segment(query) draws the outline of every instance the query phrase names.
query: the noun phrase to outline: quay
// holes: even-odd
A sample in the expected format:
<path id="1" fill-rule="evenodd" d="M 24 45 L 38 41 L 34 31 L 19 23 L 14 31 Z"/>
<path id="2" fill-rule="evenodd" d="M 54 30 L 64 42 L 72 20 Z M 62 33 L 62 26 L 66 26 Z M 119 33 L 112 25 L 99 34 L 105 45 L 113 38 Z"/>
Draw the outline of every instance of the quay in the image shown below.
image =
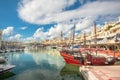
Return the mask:
<path id="1" fill-rule="evenodd" d="M 79 68 L 79 72 L 80 71 L 82 75 L 85 80 L 120 80 L 120 66 L 116 65 L 112 65 L 114 66 L 111 65 L 109 66 L 83 66 Z"/>

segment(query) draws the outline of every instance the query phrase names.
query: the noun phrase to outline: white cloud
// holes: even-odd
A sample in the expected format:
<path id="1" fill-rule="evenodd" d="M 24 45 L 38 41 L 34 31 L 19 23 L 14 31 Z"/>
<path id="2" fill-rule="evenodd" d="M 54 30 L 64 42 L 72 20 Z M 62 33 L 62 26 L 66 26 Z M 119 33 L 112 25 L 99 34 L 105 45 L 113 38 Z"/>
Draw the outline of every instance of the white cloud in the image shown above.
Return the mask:
<path id="1" fill-rule="evenodd" d="M 26 27 L 21 27 L 20 29 L 24 30 L 28 28 Z"/>
<path id="2" fill-rule="evenodd" d="M 62 32 L 64 35 L 64 36 L 68 34 L 71 30 L 71 29 L 73 26 L 73 24 L 58 24 L 56 25 L 55 25 L 49 29 L 49 30 L 45 32 L 42 30 L 44 30 L 43 26 L 42 28 L 38 28 L 35 32 L 33 36 L 34 39 L 40 39 L 38 40 L 49 39 L 47 38 L 51 39 L 55 37 L 57 38 L 61 38 L 60 37 L 61 30 Z"/>
<path id="3" fill-rule="evenodd" d="M 16 41 L 20 41 L 22 37 L 22 35 L 20 34 L 15 34 L 14 29 L 14 27 L 12 26 L 8 27 L 7 28 L 3 30 L 3 39 L 5 40 Z"/>
<path id="4" fill-rule="evenodd" d="M 33 36 L 34 39 L 42 40 L 47 39 L 51 39 L 55 37 L 59 39 L 60 38 L 60 34 L 62 30 L 63 36 L 64 37 L 72 37 L 72 32 L 73 24 L 59 24 L 52 26 L 48 31 L 44 31 L 44 27 L 40 28 L 38 28 L 35 32 Z M 85 33 L 83 32 L 90 33 L 92 30 L 93 32 L 94 24 L 93 22 L 90 21 L 92 21 L 91 17 L 86 17 L 88 18 L 85 18 L 80 22 L 75 25 L 76 27 L 75 32 L 76 30 L 76 35 L 80 34 L 81 33 Z M 97 25 L 97 27 L 101 27 L 101 25 Z"/>
<path id="5" fill-rule="evenodd" d="M 95 21 L 96 17 L 86 17 L 82 19 L 80 23 L 79 21 L 76 25 L 76 31 L 80 31 L 86 29 L 86 28 L 90 28 L 94 26 L 94 22 L 92 21 Z"/>
<path id="6" fill-rule="evenodd" d="M 7 28 L 3 30 L 3 35 L 7 35 L 8 36 L 12 34 L 14 30 L 14 27 L 10 26 L 11 27 L 7 27 Z"/>
<path id="7" fill-rule="evenodd" d="M 38 28 L 34 34 L 33 37 L 35 39 L 43 40 L 41 39 L 47 39 L 47 32 L 43 32 L 43 26 L 42 28 Z"/>
<path id="8" fill-rule="evenodd" d="M 17 34 L 13 36 L 11 36 L 10 35 L 9 40 L 14 41 L 20 41 L 22 36 L 21 34 Z"/>
<path id="9" fill-rule="evenodd" d="M 44 0 L 22 0 L 18 8 L 18 13 L 20 18 L 27 22 L 35 24 L 46 24 L 56 22 L 54 23 L 64 22 L 68 22 L 73 19 L 77 19 L 78 22 L 81 17 L 86 17 L 90 16 L 94 18 L 95 17 L 107 15 L 111 15 L 120 14 L 120 9 L 119 4 L 120 6 L 120 1 L 118 0 L 113 1 L 111 0 L 102 1 L 100 0 L 92 2 L 89 2 L 83 5 L 77 9 L 72 10 L 64 11 L 65 8 L 70 6 L 74 4 L 77 1 L 75 0 L 48 0 L 47 2 Z M 80 0 L 81 2 L 82 4 L 82 0 Z"/>
<path id="10" fill-rule="evenodd" d="M 23 36 L 20 34 L 16 34 L 15 37 L 17 39 L 19 39 Z"/>
<path id="11" fill-rule="evenodd" d="M 30 42 L 34 40 L 33 37 L 27 37 L 21 40 L 24 42 Z"/>
<path id="12" fill-rule="evenodd" d="M 25 1 L 27 0 L 22 0 L 20 4 L 19 5 L 18 11 L 19 15 L 19 17 L 23 19 L 25 21 L 32 23 L 38 23 L 38 25 L 41 21 L 41 19 L 45 20 L 41 22 L 47 21 L 48 24 L 49 22 L 50 19 L 51 21 L 52 17 L 55 18 L 56 14 L 58 14 L 62 12 L 65 8 L 73 4 L 75 4 L 73 3 L 77 0 L 48 0 L 47 2 L 44 0 L 31 0 L 27 1 L 29 0 Z M 47 18 L 48 20 L 45 19 Z"/>
<path id="13" fill-rule="evenodd" d="M 61 30 L 63 34 L 67 33 L 73 26 L 72 24 L 58 24 L 54 26 L 49 29 L 49 32 L 48 32 L 50 36 L 54 35 L 55 36 L 60 35 Z"/>
<path id="14" fill-rule="evenodd" d="M 32 37 L 29 37 L 24 40 L 28 40 L 37 39 L 43 40 L 44 39 L 56 37 L 60 37 L 60 32 L 62 31 L 64 35 L 68 35 L 72 34 L 70 32 L 71 27 L 73 27 L 72 23 L 71 25 L 71 21 L 74 23 L 76 23 L 76 31 L 82 31 L 89 32 L 92 28 L 93 30 L 94 22 L 95 21 L 99 19 L 97 18 L 102 19 L 99 21 L 103 21 L 103 22 L 107 20 L 112 21 L 117 17 L 113 17 L 120 14 L 120 9 L 119 4 L 120 6 L 120 1 L 118 0 L 101 0 L 97 0 L 93 2 L 89 2 L 92 0 L 88 0 L 86 4 L 84 4 L 85 2 L 84 0 L 80 0 L 78 1 L 83 5 L 76 9 L 70 10 L 65 11 L 65 8 L 70 7 L 68 6 L 74 5 L 75 2 L 79 0 L 49 0 L 46 3 L 46 0 L 21 0 L 20 4 L 19 2 L 18 11 L 19 17 L 23 20 L 29 23 L 36 24 L 42 24 L 57 23 L 57 25 L 51 27 L 48 31 L 44 31 L 44 28 L 42 27 L 37 29 Z M 112 15 L 109 17 L 108 19 L 108 15 Z M 21 29 L 25 29 L 25 26 L 24 28 Z"/>

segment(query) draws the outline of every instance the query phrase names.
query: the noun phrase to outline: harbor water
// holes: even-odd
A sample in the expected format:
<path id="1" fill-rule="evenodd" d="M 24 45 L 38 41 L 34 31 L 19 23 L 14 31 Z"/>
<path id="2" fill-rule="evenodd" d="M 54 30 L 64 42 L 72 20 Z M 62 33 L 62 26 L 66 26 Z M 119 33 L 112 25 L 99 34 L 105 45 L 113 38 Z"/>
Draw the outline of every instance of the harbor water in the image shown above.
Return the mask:
<path id="1" fill-rule="evenodd" d="M 16 65 L 16 67 L 12 69 L 9 73 L 5 73 L 8 75 L 6 77 L 5 74 L 1 75 L 0 76 L 1 79 L 0 80 L 4 79 L 5 80 L 83 80 L 83 79 L 80 74 L 79 71 L 79 66 L 75 66 L 68 64 L 65 63 L 63 58 L 60 55 L 58 50 L 49 48 L 38 48 L 40 49 L 31 50 L 27 50 L 19 52 L 15 52 L 1 53 L 0 56 L 6 56 L 8 60 L 7 63 L 10 64 Z"/>

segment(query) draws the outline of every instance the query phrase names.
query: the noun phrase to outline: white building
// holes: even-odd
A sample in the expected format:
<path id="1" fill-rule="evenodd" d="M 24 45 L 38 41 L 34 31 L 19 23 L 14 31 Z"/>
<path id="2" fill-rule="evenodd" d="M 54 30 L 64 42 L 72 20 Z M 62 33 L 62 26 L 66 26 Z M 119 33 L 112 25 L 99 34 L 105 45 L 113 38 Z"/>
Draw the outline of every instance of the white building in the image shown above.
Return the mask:
<path id="1" fill-rule="evenodd" d="M 0 30 L 0 46 L 1 48 L 2 40 L 2 30 Z"/>

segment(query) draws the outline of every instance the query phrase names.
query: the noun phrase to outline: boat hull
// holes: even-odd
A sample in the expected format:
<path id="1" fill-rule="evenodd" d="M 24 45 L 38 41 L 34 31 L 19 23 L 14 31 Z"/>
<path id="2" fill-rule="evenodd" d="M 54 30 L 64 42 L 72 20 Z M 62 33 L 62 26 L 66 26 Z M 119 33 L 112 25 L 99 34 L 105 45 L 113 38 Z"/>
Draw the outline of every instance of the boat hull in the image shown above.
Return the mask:
<path id="1" fill-rule="evenodd" d="M 70 59 L 66 57 L 63 57 L 66 63 L 76 65 L 83 65 L 80 60 L 74 59 Z"/>
<path id="2" fill-rule="evenodd" d="M 113 65 L 115 63 L 115 59 L 113 57 L 112 59 L 108 61 L 108 58 L 107 58 L 103 56 L 104 57 L 96 56 L 92 56 L 91 54 L 87 54 L 86 58 L 80 57 L 76 57 L 68 53 L 64 52 L 61 51 L 60 54 L 64 59 L 66 63 L 70 64 L 79 65 L 87 65 L 85 64 L 94 65 Z M 88 64 L 88 62 L 89 62 L 89 63 Z"/>
<path id="3" fill-rule="evenodd" d="M 82 57 L 81 59 L 78 57 L 75 58 L 74 56 L 67 54 L 63 52 L 60 52 L 60 54 L 64 59 L 66 63 L 76 65 L 83 65 L 82 61 Z M 79 59 L 78 60 L 78 58 L 79 58 Z"/>

